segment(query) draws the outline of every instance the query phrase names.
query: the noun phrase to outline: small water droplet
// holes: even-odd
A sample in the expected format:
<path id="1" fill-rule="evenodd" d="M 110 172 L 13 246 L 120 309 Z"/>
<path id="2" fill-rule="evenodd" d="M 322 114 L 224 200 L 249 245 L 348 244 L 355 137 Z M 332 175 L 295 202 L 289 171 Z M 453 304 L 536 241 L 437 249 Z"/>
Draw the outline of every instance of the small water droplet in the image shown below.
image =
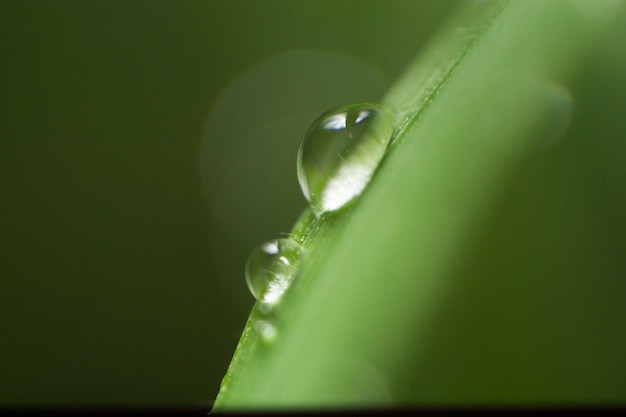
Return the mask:
<path id="1" fill-rule="evenodd" d="M 297 163 L 298 179 L 305 196 L 317 214 L 324 212 L 337 210 L 362 192 L 382 159 L 393 133 L 393 112 L 387 107 L 372 103 L 363 103 L 336 107 L 323 114 L 311 124 L 299 149 Z"/>
<path id="2" fill-rule="evenodd" d="M 275 326 L 271 323 L 263 320 L 258 320 L 254 325 L 255 330 L 261 337 L 266 343 L 271 343 L 276 339 L 277 333 Z"/>
<path id="3" fill-rule="evenodd" d="M 286 238 L 279 238 L 264 243 L 255 248 L 250 254 L 246 263 L 246 268 L 245 272 L 246 282 L 253 296 L 268 310 L 273 305 L 277 303 L 290 284 L 298 257 L 299 246 L 293 240 Z"/>

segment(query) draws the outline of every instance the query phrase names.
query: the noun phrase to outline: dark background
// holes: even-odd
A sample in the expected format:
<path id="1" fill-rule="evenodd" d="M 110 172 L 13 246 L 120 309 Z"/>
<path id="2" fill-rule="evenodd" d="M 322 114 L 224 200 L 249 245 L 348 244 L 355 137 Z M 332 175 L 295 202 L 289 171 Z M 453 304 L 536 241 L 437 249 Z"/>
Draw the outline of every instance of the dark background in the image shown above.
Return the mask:
<path id="1" fill-rule="evenodd" d="M 208 406 L 212 403 L 254 301 L 243 281 L 245 255 L 260 241 L 288 231 L 305 204 L 295 181 L 295 150 L 309 122 L 328 107 L 350 101 L 376 99 L 416 55 L 456 2 L 376 1 L 4 1 L 0 7 L 0 369 L 0 406 Z M 259 69 L 258 64 L 288 53 L 288 58 Z"/>

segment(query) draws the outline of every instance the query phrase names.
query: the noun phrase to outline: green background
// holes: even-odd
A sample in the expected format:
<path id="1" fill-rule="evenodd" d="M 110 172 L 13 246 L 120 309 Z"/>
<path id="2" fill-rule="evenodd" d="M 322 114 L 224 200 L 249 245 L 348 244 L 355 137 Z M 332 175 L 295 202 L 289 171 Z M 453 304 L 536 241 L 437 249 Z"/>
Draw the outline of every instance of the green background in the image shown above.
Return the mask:
<path id="1" fill-rule="evenodd" d="M 102 405 L 209 406 L 213 401 L 253 302 L 242 277 L 246 255 L 255 244 L 288 231 L 305 204 L 295 181 L 295 150 L 310 121 L 328 107 L 355 100 L 375 100 L 412 60 L 456 2 L 376 1 L 239 1 L 214 1 L 7 1 L 0 6 L 0 101 L 0 406 L 97 406 Z M 572 216 L 592 215 L 615 220 L 607 230 L 621 238 L 623 205 L 620 135 L 597 149 L 587 168 L 602 176 L 606 189 L 584 188 L 580 198 L 587 202 L 587 191 L 606 198 L 592 199 L 597 212 L 578 211 L 578 205 L 568 206 Z M 612 78 L 600 73 L 601 96 L 615 102 L 614 112 L 624 114 L 624 84 L 614 85 L 623 65 L 623 57 Z M 258 69 L 261 62 L 298 51 L 320 67 L 289 59 Z M 297 87 L 281 90 L 296 74 L 308 74 Z M 211 115 L 221 110 L 230 115 L 211 124 Z M 589 239 L 597 230 L 583 230 L 577 239 Z M 619 253 L 619 238 L 607 246 Z M 577 194 L 577 181 L 566 181 Z M 620 131 L 607 123 L 606 132 Z M 477 257 L 478 266 L 490 263 Z M 601 163 L 607 154 L 613 163 Z"/>

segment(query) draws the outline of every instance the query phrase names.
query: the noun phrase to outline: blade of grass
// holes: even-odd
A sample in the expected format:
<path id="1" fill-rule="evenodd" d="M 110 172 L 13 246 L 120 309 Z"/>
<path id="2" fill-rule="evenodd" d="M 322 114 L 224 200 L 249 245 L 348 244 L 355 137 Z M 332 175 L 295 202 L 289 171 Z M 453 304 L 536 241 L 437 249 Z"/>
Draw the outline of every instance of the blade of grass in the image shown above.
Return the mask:
<path id="1" fill-rule="evenodd" d="M 383 100 L 398 109 L 397 128 L 390 151 L 367 190 L 353 205 L 316 219 L 307 209 L 296 224 L 291 234 L 303 244 L 301 267 L 277 314 L 270 319 L 278 334 L 275 340 L 266 344 L 254 330 L 255 322 L 266 319 L 255 306 L 215 403 L 216 411 L 257 407 L 358 406 L 369 405 L 411 405 L 428 399 L 420 397 L 420 384 L 425 383 L 415 371 L 431 318 L 446 301 L 446 293 L 455 283 L 451 274 L 474 232 L 484 218 L 510 172 L 537 146 L 539 121 L 554 111 L 555 102 L 550 99 L 554 86 L 571 78 L 622 3 L 585 1 L 507 1 L 469 3 L 450 21 Z"/>

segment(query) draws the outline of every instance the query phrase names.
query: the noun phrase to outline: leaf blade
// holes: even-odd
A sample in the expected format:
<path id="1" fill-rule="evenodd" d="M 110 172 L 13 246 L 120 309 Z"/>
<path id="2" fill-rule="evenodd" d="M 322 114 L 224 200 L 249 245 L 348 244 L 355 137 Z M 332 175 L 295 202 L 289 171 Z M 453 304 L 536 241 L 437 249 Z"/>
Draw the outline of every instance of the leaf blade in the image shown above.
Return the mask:
<path id="1" fill-rule="evenodd" d="M 493 2 L 470 13 L 466 8 L 389 92 L 384 101 L 399 109 L 395 142 L 369 188 L 355 204 L 341 211 L 316 220 L 307 210 L 293 230 L 305 247 L 301 269 L 285 301 L 284 314 L 276 323 L 280 337 L 272 346 L 264 346 L 251 329 L 262 314 L 254 310 L 217 399 L 216 408 L 382 405 L 409 405 L 429 400 L 411 388 L 423 383 L 410 363 L 419 353 L 431 318 L 446 300 L 456 259 L 462 258 L 468 241 L 486 215 L 506 177 L 535 146 L 536 122 L 552 106 L 546 94 L 555 84 L 571 77 L 619 3 L 605 2 L 600 11 L 589 2 L 546 2 Z M 366 381 L 354 388 L 354 381 Z"/>

